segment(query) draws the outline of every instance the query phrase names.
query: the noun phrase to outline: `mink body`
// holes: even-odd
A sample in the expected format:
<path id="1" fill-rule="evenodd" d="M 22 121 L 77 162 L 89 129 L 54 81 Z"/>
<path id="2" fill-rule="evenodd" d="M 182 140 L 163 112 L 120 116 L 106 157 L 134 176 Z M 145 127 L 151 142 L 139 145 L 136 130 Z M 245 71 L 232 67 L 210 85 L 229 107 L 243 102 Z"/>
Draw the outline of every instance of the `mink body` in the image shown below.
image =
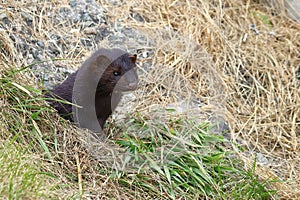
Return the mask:
<path id="1" fill-rule="evenodd" d="M 72 74 L 62 83 L 55 86 L 53 90 L 46 94 L 46 98 L 52 98 L 61 99 L 80 106 L 78 107 L 70 104 L 66 104 L 53 99 L 48 99 L 48 101 L 58 112 L 61 116 L 70 121 L 75 122 L 78 126 L 89 129 L 95 132 L 101 132 L 106 121 L 121 99 L 123 93 L 121 92 L 135 90 L 137 87 L 138 79 L 136 71 L 136 55 L 131 55 L 119 49 L 100 49 L 87 59 L 77 71 Z M 100 130 L 98 126 L 102 127 Z"/>

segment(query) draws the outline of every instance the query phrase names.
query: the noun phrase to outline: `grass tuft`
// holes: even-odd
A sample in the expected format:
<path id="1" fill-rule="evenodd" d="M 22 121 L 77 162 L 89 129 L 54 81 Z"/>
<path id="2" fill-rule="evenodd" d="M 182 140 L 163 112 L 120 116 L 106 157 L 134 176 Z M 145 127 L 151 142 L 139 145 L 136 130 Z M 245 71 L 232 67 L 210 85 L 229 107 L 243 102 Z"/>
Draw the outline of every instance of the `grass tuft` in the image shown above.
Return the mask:
<path id="1" fill-rule="evenodd" d="M 127 149 L 127 166 L 124 171 L 119 171 L 122 175 L 118 181 L 126 186 L 141 188 L 157 195 L 166 196 L 172 199 L 177 199 L 183 197 L 187 199 L 202 198 L 206 197 L 213 199 L 264 199 L 275 193 L 269 189 L 269 180 L 261 183 L 254 174 L 255 170 L 255 163 L 252 169 L 245 171 L 241 160 L 238 160 L 237 154 L 231 150 L 226 148 L 224 144 L 231 144 L 221 136 L 209 133 L 211 128 L 207 123 L 198 123 L 191 119 L 173 118 L 167 123 L 156 121 L 143 121 L 139 118 L 127 125 L 128 129 L 123 137 L 119 138 L 115 143 Z M 168 127 L 172 127 L 172 132 Z M 138 135 L 133 134 L 138 132 Z"/>
<path id="2" fill-rule="evenodd" d="M 0 178 L 1 182 L 0 187 L 0 195 L 2 198 L 15 199 L 31 199 L 50 198 L 56 196 L 54 188 L 56 184 L 56 177 L 53 175 L 42 171 L 42 167 L 37 159 L 39 156 L 29 153 L 27 149 L 21 149 L 12 145 L 12 141 L 6 141 L 6 145 L 1 144 L 0 153 Z"/>
<path id="3" fill-rule="evenodd" d="M 122 199 L 274 199 L 297 199 L 300 193 L 300 150 L 299 146 L 300 120 L 299 65 L 300 27 L 298 23 L 277 12 L 258 1 L 241 0 L 207 1 L 186 0 L 146 1 L 122 1 L 121 5 L 116 2 L 102 0 L 100 5 L 105 11 L 107 25 L 112 24 L 111 33 L 119 32 L 113 37 L 108 36 L 98 44 L 94 34 L 86 34 L 86 24 L 80 21 L 73 25 L 67 18 L 57 22 L 56 15 L 64 8 L 70 8 L 68 2 L 55 0 L 44 2 L 36 0 L 34 4 L 23 1 L 8 1 L 0 7 L 5 22 L 1 23 L 0 38 L 0 134 L 1 198 L 43 198 Z M 119 36 L 123 38 L 119 24 L 129 32 L 135 28 L 126 45 L 130 50 L 137 49 L 142 62 L 149 62 L 147 67 L 139 66 L 141 83 L 136 93 L 136 107 L 128 113 L 126 126 L 112 122 L 106 130 L 111 137 L 107 141 L 94 143 L 89 140 L 89 132 L 78 129 L 60 118 L 43 102 L 41 87 L 31 73 L 31 65 L 55 61 L 62 66 L 75 67 L 90 54 L 91 48 L 79 42 L 85 37 L 95 46 L 111 46 L 106 43 Z M 35 48 L 35 41 L 40 41 L 46 45 L 41 54 L 47 60 L 35 63 L 28 57 Z M 60 48 L 58 56 L 68 58 L 73 62 L 52 58 L 48 51 Z M 228 134 L 236 145 L 215 134 L 230 129 Z M 138 32 L 150 41 L 146 46 L 138 44 L 141 35 L 135 36 Z M 224 126 L 219 129 L 210 125 L 221 121 Z M 64 39 L 56 46 L 55 40 L 49 42 L 52 37 Z M 31 24 L 26 22 L 25 13 L 34 20 Z M 102 30 L 103 24 L 94 28 Z"/>

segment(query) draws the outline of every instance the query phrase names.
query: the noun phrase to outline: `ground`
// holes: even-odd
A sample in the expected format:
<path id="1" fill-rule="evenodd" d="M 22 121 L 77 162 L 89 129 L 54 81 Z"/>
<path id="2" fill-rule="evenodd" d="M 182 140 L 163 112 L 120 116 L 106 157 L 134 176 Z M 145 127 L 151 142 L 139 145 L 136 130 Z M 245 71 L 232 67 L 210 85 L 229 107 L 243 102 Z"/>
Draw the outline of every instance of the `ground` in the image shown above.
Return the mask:
<path id="1" fill-rule="evenodd" d="M 125 98 L 105 130 L 112 135 L 128 130 L 138 135 L 138 131 L 145 133 L 145 126 L 158 132 L 166 129 L 170 133 L 175 130 L 178 117 L 195 119 L 197 123 L 205 122 L 217 125 L 209 130 L 210 134 L 222 135 L 232 142 L 225 147 L 236 151 L 235 157 L 242 161 L 244 169 L 250 169 L 255 165 L 255 173 L 260 181 L 269 180 L 277 180 L 269 186 L 278 192 L 270 198 L 295 199 L 300 195 L 300 139 L 300 99 L 299 84 L 296 73 L 300 66 L 300 24 L 282 12 L 259 1 L 211 1 L 207 2 L 191 1 L 114 1 L 110 0 L 88 1 L 75 0 L 47 2 L 36 0 L 31 2 L 21 1 L 8 1 L 0 5 L 1 75 L 2 84 L 9 79 L 7 69 L 27 69 L 15 78 L 12 85 L 30 95 L 36 92 L 21 85 L 28 84 L 38 90 L 50 88 L 78 68 L 82 62 L 96 49 L 102 47 L 118 47 L 138 55 L 138 70 L 140 81 L 138 90 Z M 111 156 L 110 145 L 86 147 L 85 133 L 60 119 L 55 113 L 43 110 L 43 120 L 31 123 L 26 114 L 18 115 L 13 113 L 18 110 L 11 106 L 11 98 L 19 102 L 21 98 L 8 97 L 14 90 L 1 93 L 0 103 L 3 107 L 1 118 L 3 122 L 1 143 L 6 144 L 8 139 L 11 143 L 12 124 L 11 118 L 18 118 L 20 124 L 32 123 L 33 128 L 27 129 L 25 125 L 14 129 L 18 133 L 35 130 L 43 139 L 37 140 L 36 146 L 43 146 L 32 150 L 24 157 L 34 160 L 37 156 L 42 169 L 58 177 L 54 182 L 68 185 L 60 190 L 62 197 L 69 197 L 68 192 L 74 194 L 78 191 L 83 198 L 104 196 L 108 198 L 114 197 L 119 199 L 148 198 L 155 196 L 155 190 L 148 190 L 133 187 L 134 178 L 124 189 L 122 184 L 97 168 L 99 162 L 106 167 L 114 164 L 115 159 L 123 159 Z M 131 129 L 126 121 L 143 124 L 142 128 Z M 29 143 L 26 134 L 20 144 Z M 103 155 L 114 158 L 105 163 Z M 52 126 L 43 121 L 46 116 Z M 20 110 L 24 111 L 29 107 L 23 106 Z M 66 184 L 73 181 L 77 184 L 71 185 Z M 28 165 L 37 165 L 30 161 Z M 164 126 L 158 128 L 157 123 Z M 42 162 L 45 157 L 48 162 Z M 36 109 L 32 104 L 30 108 Z M 150 165 L 159 171 L 154 165 Z"/>

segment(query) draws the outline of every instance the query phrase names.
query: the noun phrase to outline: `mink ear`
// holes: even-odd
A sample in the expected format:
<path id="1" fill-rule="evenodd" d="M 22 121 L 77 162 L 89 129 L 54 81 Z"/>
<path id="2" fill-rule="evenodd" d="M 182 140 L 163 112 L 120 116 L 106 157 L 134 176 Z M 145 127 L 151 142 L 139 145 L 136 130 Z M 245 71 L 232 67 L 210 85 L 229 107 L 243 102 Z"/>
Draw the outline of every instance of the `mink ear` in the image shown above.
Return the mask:
<path id="1" fill-rule="evenodd" d="M 99 55 L 93 59 L 92 64 L 93 62 L 92 67 L 94 71 L 99 71 L 97 70 L 101 69 L 105 70 L 111 63 L 110 59 L 107 57 L 103 55 Z"/>
<path id="2" fill-rule="evenodd" d="M 133 55 L 129 55 L 129 57 L 135 64 L 137 57 L 137 55 L 135 54 Z"/>

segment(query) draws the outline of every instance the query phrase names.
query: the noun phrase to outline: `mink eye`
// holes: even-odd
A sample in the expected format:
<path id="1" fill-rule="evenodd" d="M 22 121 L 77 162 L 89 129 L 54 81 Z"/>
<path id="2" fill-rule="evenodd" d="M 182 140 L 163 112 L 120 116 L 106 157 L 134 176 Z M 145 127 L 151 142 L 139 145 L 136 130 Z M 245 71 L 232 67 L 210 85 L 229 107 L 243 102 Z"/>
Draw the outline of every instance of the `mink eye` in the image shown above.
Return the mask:
<path id="1" fill-rule="evenodd" d="M 115 76 L 120 76 L 120 72 L 116 71 L 114 71 L 113 74 Z"/>

